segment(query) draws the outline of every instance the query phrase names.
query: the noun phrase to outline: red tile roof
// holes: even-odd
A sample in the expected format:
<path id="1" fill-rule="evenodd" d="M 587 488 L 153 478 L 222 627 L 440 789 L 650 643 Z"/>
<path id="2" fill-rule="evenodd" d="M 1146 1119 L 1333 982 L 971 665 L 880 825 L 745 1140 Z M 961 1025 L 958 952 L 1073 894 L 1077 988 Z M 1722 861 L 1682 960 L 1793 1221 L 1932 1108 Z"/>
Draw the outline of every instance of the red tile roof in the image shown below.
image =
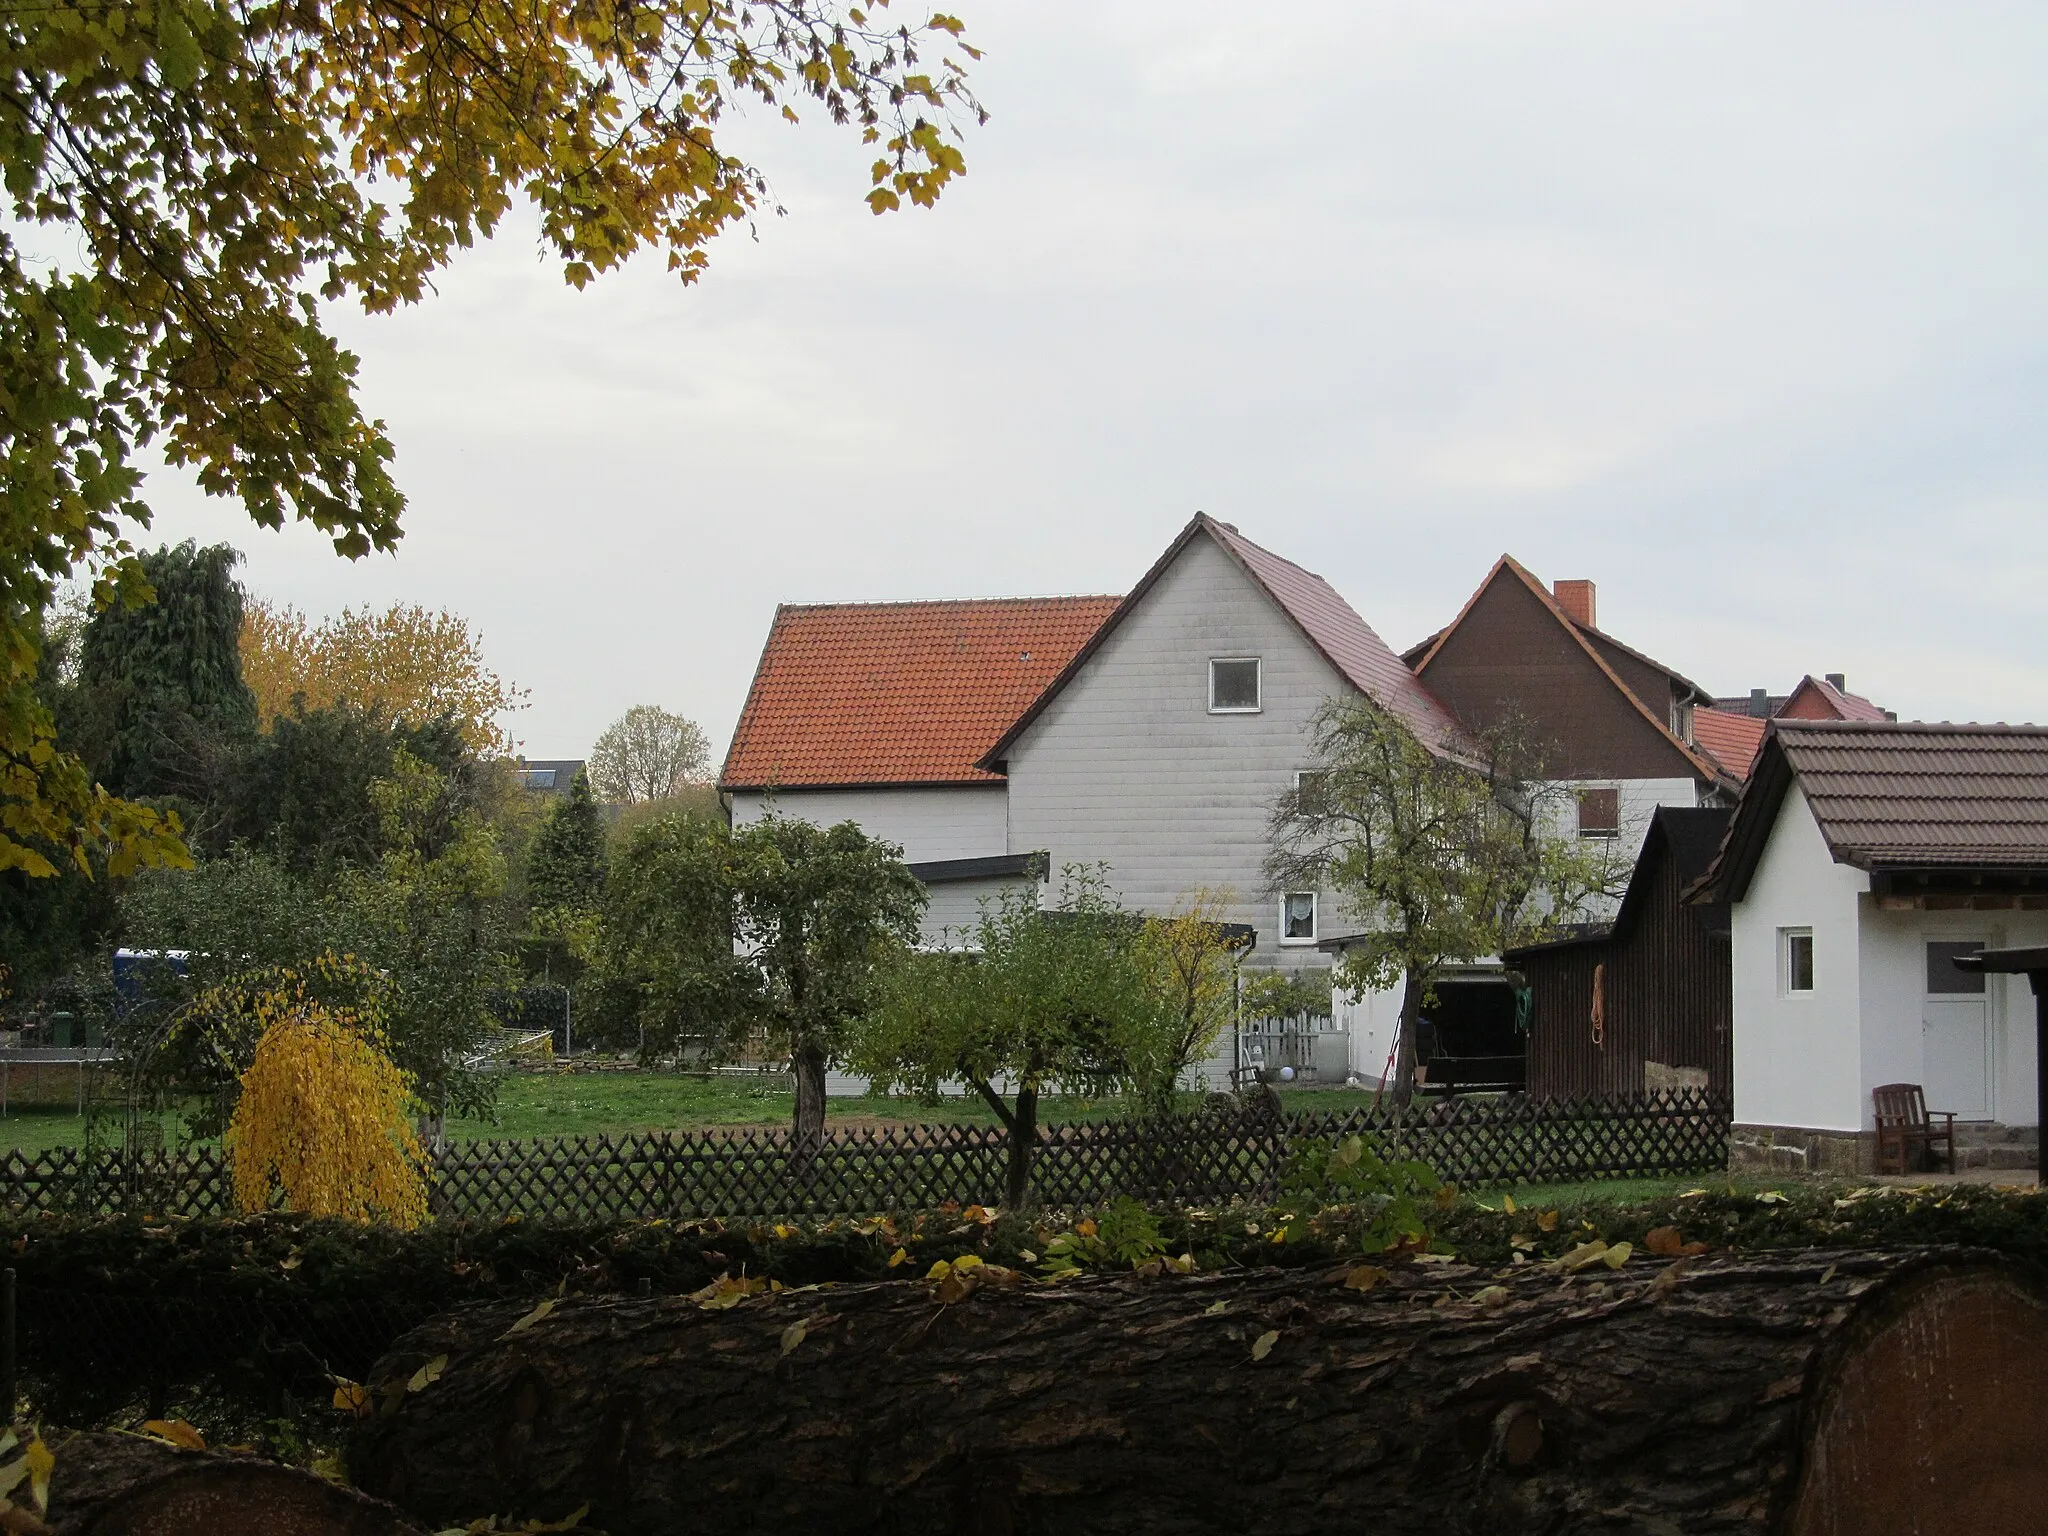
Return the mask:
<path id="1" fill-rule="evenodd" d="M 1692 714 L 1694 743 L 1713 757 L 1726 770 L 1727 776 L 1738 782 L 1746 779 L 1764 737 L 1769 721 L 1759 717 L 1704 707 L 1696 707 Z"/>
<path id="2" fill-rule="evenodd" d="M 1001 782 L 975 764 L 1080 650 L 1120 602 L 1116 596 L 779 606 L 719 781 L 722 789 Z"/>
<path id="3" fill-rule="evenodd" d="M 1797 719 L 1832 719 L 1882 722 L 1890 718 L 1884 710 L 1868 699 L 1839 690 L 1826 680 L 1808 674 L 1794 689 L 1778 712 L 1781 717 Z"/>

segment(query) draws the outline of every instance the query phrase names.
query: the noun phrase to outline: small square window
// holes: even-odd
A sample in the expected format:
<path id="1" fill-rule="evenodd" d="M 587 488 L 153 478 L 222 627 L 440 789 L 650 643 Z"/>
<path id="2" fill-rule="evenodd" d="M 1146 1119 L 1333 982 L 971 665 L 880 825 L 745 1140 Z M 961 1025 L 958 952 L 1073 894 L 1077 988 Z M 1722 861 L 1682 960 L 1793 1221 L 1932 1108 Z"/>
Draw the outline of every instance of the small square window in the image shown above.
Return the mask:
<path id="1" fill-rule="evenodd" d="M 1787 996 L 1810 994 L 1814 991 L 1814 942 L 1811 928 L 1787 928 L 1780 930 L 1781 989 Z"/>
<path id="2" fill-rule="evenodd" d="M 1618 837 L 1620 830 L 1619 789 L 1614 787 L 1581 789 L 1578 798 L 1578 835 L 1582 837 Z"/>
<path id="3" fill-rule="evenodd" d="M 1258 712 L 1261 708 L 1261 681 L 1259 660 L 1254 658 L 1212 659 L 1209 664 L 1209 712 Z"/>
<path id="4" fill-rule="evenodd" d="M 1289 892 L 1283 896 L 1281 904 L 1281 942 L 1286 943 L 1314 943 L 1317 937 L 1317 897 L 1315 892 Z"/>
<path id="5" fill-rule="evenodd" d="M 1314 809 L 1319 807 L 1324 799 L 1329 775 L 1326 770 L 1298 770 L 1294 777 L 1295 798 L 1298 805 L 1305 809 Z"/>

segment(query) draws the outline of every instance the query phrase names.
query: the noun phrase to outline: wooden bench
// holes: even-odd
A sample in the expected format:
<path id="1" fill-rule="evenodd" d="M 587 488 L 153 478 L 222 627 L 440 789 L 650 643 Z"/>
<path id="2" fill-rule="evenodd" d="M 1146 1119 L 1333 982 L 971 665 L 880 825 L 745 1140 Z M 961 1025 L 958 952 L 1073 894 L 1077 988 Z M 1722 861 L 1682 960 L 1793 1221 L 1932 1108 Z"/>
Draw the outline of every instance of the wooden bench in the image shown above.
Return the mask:
<path id="1" fill-rule="evenodd" d="M 1955 1113 L 1927 1110 L 1921 1084 L 1895 1083 L 1876 1087 L 1873 1091 L 1877 1134 L 1877 1172 L 1903 1174 L 1921 1171 L 1908 1163 L 1918 1161 L 1911 1150 L 1923 1146 L 1931 1152 L 1938 1141 L 1943 1145 L 1947 1172 L 1955 1172 L 1954 1129 Z"/>

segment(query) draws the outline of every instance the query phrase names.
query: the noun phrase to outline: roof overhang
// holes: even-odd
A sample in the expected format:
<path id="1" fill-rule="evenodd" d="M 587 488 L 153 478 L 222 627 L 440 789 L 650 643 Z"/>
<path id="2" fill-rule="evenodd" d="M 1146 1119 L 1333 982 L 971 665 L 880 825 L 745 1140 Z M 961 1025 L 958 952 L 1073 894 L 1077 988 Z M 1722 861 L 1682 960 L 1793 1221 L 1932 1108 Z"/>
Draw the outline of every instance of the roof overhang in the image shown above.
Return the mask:
<path id="1" fill-rule="evenodd" d="M 907 865 L 911 875 L 926 886 L 1003 879 L 1045 879 L 1049 868 L 1049 851 L 918 862 Z"/>

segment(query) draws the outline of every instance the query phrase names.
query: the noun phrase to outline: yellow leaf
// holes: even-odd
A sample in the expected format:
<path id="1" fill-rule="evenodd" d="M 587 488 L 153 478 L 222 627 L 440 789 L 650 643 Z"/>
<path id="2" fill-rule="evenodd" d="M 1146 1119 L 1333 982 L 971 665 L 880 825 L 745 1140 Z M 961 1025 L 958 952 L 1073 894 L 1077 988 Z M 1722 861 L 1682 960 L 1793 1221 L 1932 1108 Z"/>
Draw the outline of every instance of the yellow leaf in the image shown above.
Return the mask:
<path id="1" fill-rule="evenodd" d="M 1075 1225 L 1073 1230 L 1079 1235 L 1085 1237 L 1092 1237 L 1098 1234 L 1098 1224 L 1092 1219 L 1085 1219 Z"/>
<path id="2" fill-rule="evenodd" d="M 357 1417 L 369 1417 L 373 1409 L 372 1400 L 367 1390 L 360 1384 L 345 1380 L 339 1380 L 332 1395 L 332 1406 L 338 1410 L 350 1413 Z"/>
<path id="3" fill-rule="evenodd" d="M 1838 1267 L 1834 1264 L 1830 1264 L 1819 1278 L 1817 1284 L 1825 1286 L 1834 1276 Z"/>
<path id="4" fill-rule="evenodd" d="M 145 1433 L 187 1449 L 202 1450 L 206 1447 L 204 1438 L 194 1426 L 183 1420 L 150 1419 L 144 1422 L 142 1428 Z"/>
<path id="5" fill-rule="evenodd" d="M 1497 1310 L 1506 1306 L 1511 1298 L 1511 1293 L 1504 1287 L 1497 1284 L 1483 1288 L 1474 1294 L 1473 1301 L 1491 1310 Z"/>
<path id="6" fill-rule="evenodd" d="M 1277 1330 L 1269 1330 L 1258 1337 L 1254 1342 L 1251 1349 L 1251 1357 L 1255 1362 L 1264 1360 L 1270 1354 L 1280 1335 Z"/>
<path id="7" fill-rule="evenodd" d="M 1347 1288 L 1363 1292 L 1372 1289 L 1386 1279 L 1386 1270 L 1369 1264 L 1360 1264 L 1352 1268 L 1347 1274 L 1343 1284 Z"/>
<path id="8" fill-rule="evenodd" d="M 1504 1194 L 1502 1204 L 1503 1211 L 1508 1214 L 1514 1214 L 1517 1209 L 1511 1195 Z"/>
<path id="9" fill-rule="evenodd" d="M 1228 1303 L 1219 1300 L 1205 1309 L 1203 1315 L 1208 1316 L 1221 1315 L 1227 1311 Z"/>
<path id="10" fill-rule="evenodd" d="M 442 1354 L 435 1357 L 417 1370 L 408 1381 L 406 1387 L 407 1393 L 416 1393 L 422 1391 L 441 1378 L 448 1362 L 448 1355 Z"/>
<path id="11" fill-rule="evenodd" d="M 518 1528 L 523 1532 L 534 1533 L 548 1533 L 565 1532 L 577 1528 L 588 1513 L 589 1507 L 587 1502 L 558 1521 L 545 1523 L 531 1521 Z M 475 1530 L 479 1527 L 473 1526 L 469 1530 Z"/>
<path id="12" fill-rule="evenodd" d="M 39 1512 L 47 1512 L 50 1482 L 55 1459 L 38 1432 L 32 1440 L 27 1450 L 25 1459 L 29 1472 L 31 1496 Z"/>
<path id="13" fill-rule="evenodd" d="M 968 1254 L 955 1259 L 952 1263 L 953 1272 L 957 1274 L 963 1274 L 982 1267 L 985 1263 L 978 1255 Z"/>
<path id="14" fill-rule="evenodd" d="M 1633 1250 L 1629 1242 L 1624 1241 L 1612 1245 L 1600 1256 L 1601 1262 L 1605 1263 L 1611 1270 L 1618 1270 L 1627 1262 Z"/>
<path id="15" fill-rule="evenodd" d="M 1546 1232 L 1555 1231 L 1558 1225 L 1559 1217 L 1557 1210 L 1549 1210 L 1539 1213 L 1537 1220 L 1537 1224 L 1540 1230 Z"/>
<path id="16" fill-rule="evenodd" d="M 807 1320 L 799 1320 L 785 1327 L 780 1336 L 780 1354 L 785 1357 L 795 1350 L 805 1339 L 808 1329 Z"/>
<path id="17" fill-rule="evenodd" d="M 1768 1204 L 1787 1203 L 1788 1197 L 1777 1191 L 1765 1191 L 1756 1196 L 1757 1202 Z"/>
<path id="18" fill-rule="evenodd" d="M 934 1262 L 924 1278 L 929 1281 L 943 1281 L 953 1273 L 954 1266 L 950 1261 L 944 1260 Z"/>
<path id="19" fill-rule="evenodd" d="M 557 1303 L 553 1297 L 540 1302 L 530 1311 L 512 1324 L 501 1338 L 507 1338 L 526 1331 L 548 1316 L 554 1309 Z"/>
<path id="20" fill-rule="evenodd" d="M 1703 1187 L 1698 1187 L 1681 1192 L 1678 1198 L 1693 1198 L 1707 1195 L 1709 1191 Z"/>
<path id="21" fill-rule="evenodd" d="M 1577 1245 L 1556 1262 L 1565 1273 L 1576 1273 L 1603 1259 L 1609 1248 L 1605 1241 L 1594 1240 Z"/>
<path id="22" fill-rule="evenodd" d="M 888 1260 L 888 1268 L 894 1268 L 904 1263 L 908 1258 L 907 1250 L 902 1247 L 897 1247 Z"/>
<path id="23" fill-rule="evenodd" d="M 347 1485 L 346 1471 L 341 1458 L 338 1454 L 327 1454 L 316 1457 L 309 1465 L 314 1474 L 332 1483 Z"/>

